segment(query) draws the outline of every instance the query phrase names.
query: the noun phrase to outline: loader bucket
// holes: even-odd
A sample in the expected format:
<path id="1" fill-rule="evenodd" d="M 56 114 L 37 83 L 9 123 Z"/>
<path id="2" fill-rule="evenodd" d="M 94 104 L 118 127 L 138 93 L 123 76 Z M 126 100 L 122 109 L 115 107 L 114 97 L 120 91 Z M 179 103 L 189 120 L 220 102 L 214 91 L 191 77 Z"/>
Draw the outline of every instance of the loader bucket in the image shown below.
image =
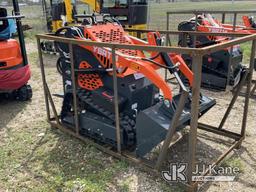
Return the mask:
<path id="1" fill-rule="evenodd" d="M 165 139 L 169 127 L 172 122 L 172 118 L 175 114 L 164 110 L 164 102 L 159 102 L 159 103 L 151 107 L 139 112 L 136 121 L 136 134 L 137 140 L 136 155 L 142 157 L 149 152 L 161 142 Z M 170 127 L 173 129 L 180 130 L 189 124 L 191 117 L 190 108 L 191 102 L 187 98 L 184 109 L 180 117 L 179 122 L 177 127 Z M 200 103 L 199 112 L 199 116 L 201 116 L 205 113 L 212 107 L 216 104 L 215 100 L 205 96 L 201 96 Z M 174 96 L 175 103 L 178 103 L 181 94 Z"/>

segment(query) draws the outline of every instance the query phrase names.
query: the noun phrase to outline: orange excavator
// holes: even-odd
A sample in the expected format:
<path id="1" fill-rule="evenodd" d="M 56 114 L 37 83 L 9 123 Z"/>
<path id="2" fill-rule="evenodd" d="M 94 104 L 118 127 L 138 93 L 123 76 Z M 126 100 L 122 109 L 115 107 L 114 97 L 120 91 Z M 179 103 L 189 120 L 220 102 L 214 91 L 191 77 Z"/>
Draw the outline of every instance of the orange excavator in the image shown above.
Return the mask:
<path id="1" fill-rule="evenodd" d="M 217 90 L 225 90 L 227 86 L 235 87 L 238 83 L 241 78 L 242 73 L 244 68 L 242 65 L 243 54 L 239 44 L 230 48 L 224 49 L 208 55 L 203 56 L 203 65 L 202 86 L 212 89 Z M 244 26 L 239 25 L 235 26 L 228 24 L 223 24 L 220 22 L 210 14 L 201 13 L 203 14 L 199 15 L 198 14 L 197 23 L 195 18 L 192 18 L 186 21 L 181 22 L 178 26 L 178 31 L 194 31 L 196 30 L 202 32 L 214 32 L 212 33 L 223 32 L 228 33 L 230 32 L 245 33 L 249 34 L 256 31 L 251 28 Z M 222 36 L 200 35 L 195 38 L 189 35 L 185 41 L 186 46 L 191 47 L 203 47 L 212 45 L 224 42 L 230 40 L 230 38 Z M 186 61 L 186 63 L 190 66 L 192 62 L 191 57 L 187 55 L 183 55 L 183 57 Z M 184 42 L 182 39 L 182 35 L 179 38 L 179 45 L 184 46 Z"/>
<path id="2" fill-rule="evenodd" d="M 242 18 L 244 25 L 239 25 L 233 26 L 233 24 L 226 24 L 222 23 L 215 18 L 210 14 L 206 13 L 202 13 L 201 15 L 198 15 L 198 22 L 197 29 L 198 31 L 207 32 L 229 32 L 246 33 L 250 34 L 252 33 L 256 33 L 256 24 L 252 17 L 247 16 L 243 16 Z M 195 18 L 193 18 L 189 20 L 191 21 L 195 21 Z"/>
<path id="3" fill-rule="evenodd" d="M 254 21 L 254 17 L 252 16 L 244 16 L 242 17 L 244 24 L 244 25 L 247 29 L 248 32 L 252 33 L 256 33 L 256 22 Z"/>
<path id="4" fill-rule="evenodd" d="M 8 16 L 6 8 L 0 8 L 0 93 L 1 97 L 15 99 L 19 100 L 24 101 L 31 99 L 32 95 L 32 91 L 31 86 L 27 84 L 30 78 L 31 74 L 27 58 L 23 33 L 21 19 L 24 17 L 20 15 L 18 2 L 15 0 L 13 0 L 14 15 Z M 19 43 L 16 39 L 11 39 L 13 28 L 12 24 L 14 24 L 13 20 L 17 21 L 16 22 L 17 30 L 19 39 Z"/>

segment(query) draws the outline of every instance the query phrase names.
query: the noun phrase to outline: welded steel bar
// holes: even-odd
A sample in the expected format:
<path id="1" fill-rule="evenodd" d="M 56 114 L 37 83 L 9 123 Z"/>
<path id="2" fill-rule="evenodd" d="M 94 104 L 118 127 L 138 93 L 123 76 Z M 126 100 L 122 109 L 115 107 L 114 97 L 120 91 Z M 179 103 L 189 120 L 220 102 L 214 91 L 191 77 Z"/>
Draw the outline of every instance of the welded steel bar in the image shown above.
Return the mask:
<path id="1" fill-rule="evenodd" d="M 164 69 L 165 73 L 164 72 L 164 76 L 166 83 L 168 80 L 168 70 L 166 69 Z M 169 46 L 169 40 L 168 42 L 169 38 L 169 34 L 166 34 L 166 39 L 165 46 Z M 169 27 L 169 15 L 167 15 L 167 31 Z"/>
<path id="2" fill-rule="evenodd" d="M 230 103 L 220 123 L 218 127 L 218 129 L 222 129 L 232 109 L 241 91 L 241 90 L 245 83 L 248 75 L 248 71 L 246 69 L 246 71 L 243 75 L 241 80 L 240 80 L 239 84 L 236 89 L 235 94 L 234 94 Z"/>
<path id="3" fill-rule="evenodd" d="M 115 113 L 116 131 L 117 149 L 118 153 L 121 153 L 121 137 L 120 124 L 119 111 L 118 98 L 118 94 L 117 77 L 117 72 L 116 74 L 117 69 L 116 62 L 116 55 L 115 46 L 112 46 L 112 56 L 113 74 L 113 78 L 114 96 Z"/>
<path id="4" fill-rule="evenodd" d="M 85 137 L 80 135 L 81 134 L 77 134 L 73 132 L 67 127 L 64 125 L 63 124 L 59 125 L 53 122 L 51 122 L 52 127 L 58 128 L 59 129 L 64 132 L 69 134 L 70 135 L 75 137 L 82 141 L 87 143 L 106 153 L 113 156 L 114 157 L 118 158 L 123 159 L 121 155 L 120 154 L 108 149 L 105 147 L 101 145 L 96 143 L 92 140 L 89 139 Z"/>
<path id="5" fill-rule="evenodd" d="M 241 138 L 240 132 L 239 134 L 234 132 L 229 131 L 224 129 L 217 129 L 219 128 L 211 125 L 210 125 L 202 123 L 198 123 L 198 128 L 205 131 L 214 133 L 218 135 L 220 135 L 231 138 L 237 140 Z"/>
<path id="6" fill-rule="evenodd" d="M 254 83 L 254 85 L 250 93 L 250 96 L 253 96 L 256 90 L 256 83 Z"/>
<path id="7" fill-rule="evenodd" d="M 25 16 L 21 15 L 14 15 L 14 16 L 0 17 L 0 20 L 4 20 L 13 19 L 17 20 L 20 19 L 25 18 Z"/>
<path id="8" fill-rule="evenodd" d="M 75 45 L 96 46 L 99 47 L 110 47 L 114 46 L 118 49 L 126 49 L 137 50 L 150 51 L 154 51 L 158 50 L 160 52 L 171 52 L 187 54 L 191 54 L 199 49 L 183 47 L 177 47 L 159 46 L 139 45 L 122 44 L 116 43 L 112 43 L 98 42 L 83 40 L 73 39 L 69 38 L 57 37 L 51 34 L 47 34 L 49 35 L 38 35 L 36 36 L 42 39 L 52 40 L 57 42 L 70 43 L 74 44 Z"/>
<path id="9" fill-rule="evenodd" d="M 197 142 L 197 135 L 198 121 L 199 109 L 200 89 L 202 70 L 202 61 L 203 63 L 202 55 L 194 55 L 192 59 L 192 70 L 194 74 L 194 76 L 192 88 L 192 93 L 191 114 L 190 128 L 189 135 L 189 145 L 188 160 L 189 158 L 188 165 L 188 184 L 192 184 L 193 183 L 192 179 L 193 173 L 195 169 L 196 148 Z"/>
<path id="10" fill-rule="evenodd" d="M 250 62 L 249 71 L 247 82 L 246 94 L 245 99 L 243 115 L 242 125 L 241 132 L 242 137 L 244 137 L 246 129 L 248 113 L 249 104 L 250 96 L 251 87 L 253 71 L 254 71 L 255 52 L 256 50 L 256 40 L 253 40 L 251 50 Z"/>
<path id="11" fill-rule="evenodd" d="M 168 73 L 167 69 L 164 69 L 165 73 L 164 76 L 166 83 L 168 80 Z"/>
<path id="12" fill-rule="evenodd" d="M 225 24 L 225 20 L 226 14 L 224 13 L 222 13 L 222 24 Z"/>
<path id="13" fill-rule="evenodd" d="M 57 111 L 53 100 L 52 96 L 50 92 L 50 90 L 47 84 L 45 85 L 47 90 L 48 96 L 50 103 L 52 109 L 54 114 L 55 119 L 59 125 L 60 123 Z"/>
<path id="14" fill-rule="evenodd" d="M 237 13 L 234 13 L 233 22 L 233 30 L 234 32 L 236 28 L 237 18 Z"/>
<path id="15" fill-rule="evenodd" d="M 167 14 L 166 22 L 167 20 L 166 29 L 168 32 L 169 30 L 170 18 L 169 19 L 170 16 L 167 12 L 166 16 Z"/>
<path id="16" fill-rule="evenodd" d="M 254 80 L 252 80 L 252 85 L 251 83 L 252 88 L 250 92 L 250 98 L 252 99 L 256 99 L 255 90 L 256 92 L 256 82 L 255 84 Z M 244 96 L 246 96 L 246 92 L 240 92 L 240 96 L 246 97 Z"/>
<path id="17" fill-rule="evenodd" d="M 42 81 L 43 85 L 44 92 L 45 102 L 47 117 L 47 121 L 50 121 L 50 115 L 51 117 L 49 105 L 48 94 L 46 87 L 47 84 L 46 79 L 44 64 L 43 59 L 42 53 L 41 46 L 40 38 L 37 38 L 37 47 L 38 51 L 39 59 L 41 74 Z"/>
<path id="18" fill-rule="evenodd" d="M 166 46 L 171 46 L 170 43 L 170 36 L 169 35 L 171 34 L 167 33 L 166 34 Z M 169 31 L 170 20 L 170 16 L 171 15 L 167 14 L 167 21 L 166 30 Z"/>
<path id="19" fill-rule="evenodd" d="M 230 83 L 230 79 L 231 67 L 232 63 L 233 51 L 234 49 L 232 45 L 230 48 L 230 52 L 228 62 L 228 64 L 227 77 L 226 82 L 227 86 L 226 86 L 225 90 L 228 91 L 231 89 L 230 86 L 231 88 Z"/>
<path id="20" fill-rule="evenodd" d="M 166 33 L 165 37 L 166 35 L 166 40 L 164 41 L 166 41 L 165 45 L 168 46 L 172 46 L 170 35 L 171 34 Z"/>
<path id="21" fill-rule="evenodd" d="M 220 164 L 228 154 L 240 145 L 242 141 L 242 138 L 238 139 L 240 140 L 234 142 L 223 154 L 219 156 L 217 160 L 211 164 L 211 167 L 213 167 Z M 204 176 L 209 175 L 210 170 L 211 169 L 207 168 L 204 173 L 203 173 L 199 176 Z M 200 184 L 200 181 L 196 181 L 191 185 L 193 186 L 198 185 L 199 182 Z"/>
<path id="22" fill-rule="evenodd" d="M 202 48 L 201 49 L 207 52 L 204 53 L 208 54 L 206 53 L 212 53 L 223 49 L 224 48 L 230 47 L 234 45 L 236 45 L 256 39 L 256 34 L 252 34 L 250 35 L 238 38 L 228 41 L 224 43 L 212 45 L 213 46 L 209 46 Z"/>
<path id="23" fill-rule="evenodd" d="M 227 78 L 226 82 L 227 82 L 226 90 L 229 89 L 230 89 L 229 82 L 230 84 L 230 78 L 231 68 L 233 53 L 234 48 L 232 45 L 230 48 L 230 52 L 228 65 Z M 234 13 L 233 22 L 233 30 L 234 32 L 236 28 L 237 18 L 237 13 Z"/>
<path id="24" fill-rule="evenodd" d="M 73 100 L 74 113 L 75 127 L 76 134 L 79 135 L 79 126 L 78 109 L 77 92 L 76 77 L 74 63 L 74 54 L 73 47 L 72 43 L 69 43 L 69 53 L 71 69 L 72 88 Z"/>
<path id="25" fill-rule="evenodd" d="M 167 25 L 166 29 L 168 32 L 169 28 L 169 15 L 167 15 L 167 23 L 166 27 Z M 168 46 L 168 44 L 169 34 L 165 34 L 166 40 L 166 41 L 165 45 Z"/>
<path id="26" fill-rule="evenodd" d="M 169 11 L 166 13 L 171 14 L 197 14 L 206 13 L 215 14 L 213 13 L 219 14 L 217 13 L 221 14 L 223 13 L 227 14 L 231 14 L 235 13 L 240 14 L 252 13 L 256 13 L 256 12 L 255 8 L 254 10 L 212 10 L 202 9 L 200 10 L 185 10 Z"/>
<path id="27" fill-rule="evenodd" d="M 222 32 L 210 32 L 192 31 L 186 31 L 168 30 L 157 30 L 161 35 L 162 34 L 170 34 L 174 35 L 187 34 L 198 36 L 205 35 L 218 36 L 235 37 L 240 37 L 249 35 L 248 33 L 228 32 L 230 33 Z M 138 32 L 145 33 L 152 32 L 156 31 L 156 30 L 150 29 L 125 29 L 125 31 L 130 32 Z M 251 28 L 250 29 L 251 31 Z"/>
<path id="28" fill-rule="evenodd" d="M 89 41 L 74 39 L 59 37 L 58 37 L 51 35 L 37 35 L 38 38 L 52 40 L 59 42 L 76 44 L 77 45 L 95 46 L 102 47 L 110 47 L 113 45 L 118 49 L 124 49 L 139 50 L 150 51 L 167 52 L 171 52 L 185 54 L 207 54 L 221 50 L 224 48 L 230 47 L 230 46 L 239 44 L 256 39 L 256 34 L 253 34 L 249 35 L 232 40 L 228 41 L 224 43 L 214 45 L 203 48 L 197 48 L 177 47 L 158 46 L 138 45 L 121 44 L 115 43 L 109 43 L 97 42 Z"/>
<path id="29" fill-rule="evenodd" d="M 198 25 L 197 27 L 198 21 L 198 14 L 195 14 L 195 30 L 197 33 L 198 29 Z M 193 35 L 193 48 L 197 47 L 196 46 L 196 42 L 197 36 Z"/>
<path id="30" fill-rule="evenodd" d="M 187 45 L 187 41 L 186 40 L 188 35 L 185 33 L 183 33 L 182 36 L 181 43 L 181 47 L 186 47 Z"/>
<path id="31" fill-rule="evenodd" d="M 141 32 L 137 32 L 137 36 L 140 40 L 141 38 L 142 33 Z"/>
<path id="32" fill-rule="evenodd" d="M 165 139 L 158 158 L 156 163 L 155 168 L 159 170 L 160 169 L 162 164 L 166 157 L 167 152 L 174 134 L 176 132 L 176 128 L 179 122 L 179 120 L 185 105 L 185 102 L 189 94 L 189 92 L 187 91 L 182 91 L 180 99 L 175 113 L 173 117 L 170 125 Z"/>
<path id="33" fill-rule="evenodd" d="M 136 157 L 132 154 L 127 152 L 126 151 L 121 154 L 116 152 L 97 143 L 95 141 L 85 137 L 76 134 L 69 129 L 69 128 L 62 124 L 63 125 L 59 125 L 54 122 L 50 122 L 51 126 L 59 129 L 65 133 L 66 133 L 88 144 L 93 146 L 97 149 L 105 153 L 121 160 L 124 160 L 135 164 L 141 168 L 148 172 L 153 173 L 156 175 L 160 174 L 159 173 L 158 171 L 154 169 L 153 164 L 153 162 L 146 161 L 145 159 L 141 159 Z"/>
<path id="34" fill-rule="evenodd" d="M 16 19 L 16 27 L 18 35 L 19 42 L 22 56 L 23 60 L 23 66 L 28 65 L 28 61 L 26 49 L 25 40 L 23 31 L 22 27 L 22 23 L 21 19 Z M 13 4 L 13 12 L 15 16 L 20 16 L 20 11 L 19 4 L 17 0 L 12 0 Z"/>

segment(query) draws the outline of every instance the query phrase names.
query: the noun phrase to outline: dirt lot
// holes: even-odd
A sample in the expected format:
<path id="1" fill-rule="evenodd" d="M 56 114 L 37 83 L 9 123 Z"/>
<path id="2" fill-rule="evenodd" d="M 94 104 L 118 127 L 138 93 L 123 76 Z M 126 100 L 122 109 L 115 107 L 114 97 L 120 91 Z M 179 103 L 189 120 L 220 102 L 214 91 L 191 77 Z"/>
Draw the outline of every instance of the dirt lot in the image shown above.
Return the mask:
<path id="1" fill-rule="evenodd" d="M 167 184 L 161 177 L 143 171 L 138 167 L 115 159 L 99 151 L 93 147 L 79 141 L 55 129 L 52 129 L 46 121 L 43 92 L 37 53 L 34 39 L 29 37 L 27 46 L 29 59 L 33 75 L 30 83 L 33 88 L 33 99 L 29 102 L 0 102 L 0 191 L 56 191 L 60 192 L 65 191 L 70 191 L 74 192 L 83 191 L 112 191 L 150 192 L 163 191 L 184 191 L 184 188 L 176 183 Z M 236 150 L 223 162 L 222 166 L 238 167 L 240 172 L 236 177 L 235 182 L 217 182 L 204 185 L 201 190 L 210 192 L 223 191 L 241 191 L 252 192 L 256 191 L 256 187 L 255 183 L 256 177 L 256 142 L 255 138 L 256 134 L 255 130 L 256 126 L 256 100 L 251 98 L 250 103 L 247 125 L 246 137 L 240 149 Z M 229 146 L 231 140 L 201 131 L 199 131 L 199 135 L 197 153 L 197 162 L 200 164 L 208 164 L 214 160 Z M 224 113 L 227 106 L 232 95 L 230 92 L 212 92 L 203 90 L 203 92 L 217 100 L 216 106 L 200 120 L 217 126 L 220 121 L 220 118 Z M 168 159 L 165 170 L 169 169 L 168 162 L 186 162 L 187 158 L 187 149 L 188 137 L 186 134 L 174 147 L 169 150 Z M 239 132 L 243 111 L 244 97 L 239 97 L 225 126 L 228 129 Z M 58 93 L 61 88 L 60 77 L 57 73 L 53 60 L 53 56 L 46 56 L 46 62 L 47 78 L 51 90 Z M 59 104 L 59 100 L 55 99 Z"/>
<path id="2" fill-rule="evenodd" d="M 33 73 L 32 78 L 30 82 L 33 88 L 34 94 L 32 101 L 27 103 L 13 102 L 1 102 L 0 140 L 0 155 L 1 159 L 0 164 L 0 187 L 2 190 L 15 191 L 178 191 L 184 191 L 183 187 L 172 184 L 171 189 L 160 177 L 156 177 L 142 171 L 137 167 L 126 163 L 118 161 L 85 144 L 58 131 L 50 128 L 46 121 L 43 93 L 37 56 L 34 47 L 29 54 L 29 58 Z M 205 186 L 211 191 L 255 191 L 256 187 L 254 182 L 256 178 L 255 173 L 255 166 L 256 162 L 255 153 L 255 117 L 256 101 L 251 99 L 250 104 L 246 138 L 241 148 L 234 152 L 232 156 L 224 162 L 225 166 L 239 167 L 240 171 L 235 182 L 226 182 L 214 183 L 209 186 Z M 227 140 L 221 137 L 217 137 L 199 130 L 198 150 L 197 153 L 199 163 L 209 163 L 223 152 L 221 150 L 226 149 L 230 144 L 226 145 Z M 219 118 L 224 112 L 232 95 L 229 93 L 216 93 L 205 91 L 207 95 L 217 99 L 217 105 L 207 114 L 202 119 L 203 122 L 211 122 L 214 126 L 220 121 Z M 169 158 L 169 162 L 186 162 L 187 148 L 187 134 L 186 136 L 170 150 Z M 240 96 L 225 127 L 236 131 L 241 123 L 243 100 Z M 50 88 L 56 92 L 62 85 L 56 81 L 59 77 L 54 66 L 46 63 L 47 77 L 50 83 Z M 36 46 L 34 44 L 30 44 L 31 48 Z M 52 60 L 47 57 L 46 61 Z M 168 170 L 167 164 L 165 169 Z"/>

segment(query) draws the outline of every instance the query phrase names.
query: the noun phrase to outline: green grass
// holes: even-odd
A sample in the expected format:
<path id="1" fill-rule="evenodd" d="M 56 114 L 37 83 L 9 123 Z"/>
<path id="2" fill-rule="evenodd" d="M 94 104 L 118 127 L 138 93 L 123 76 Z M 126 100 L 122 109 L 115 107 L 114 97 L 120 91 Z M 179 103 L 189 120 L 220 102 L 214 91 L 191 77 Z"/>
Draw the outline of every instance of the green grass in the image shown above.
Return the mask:
<path id="1" fill-rule="evenodd" d="M 105 156 L 103 157 L 101 153 L 92 146 L 85 145 L 77 140 L 54 130 L 47 130 L 48 124 L 43 122 L 37 126 L 33 125 L 33 129 L 37 129 L 34 133 L 29 129 L 24 129 L 21 131 L 10 132 L 9 139 L 5 142 L 6 144 L 0 148 L 0 183 L 5 185 L 3 187 L 9 190 L 24 189 L 27 191 L 54 191 L 58 190 L 63 191 L 71 191 L 78 188 L 82 191 L 94 192 L 103 192 L 106 188 L 108 183 L 112 182 L 113 177 L 117 175 L 118 173 L 126 171 L 128 165 L 124 162 L 111 159 Z M 36 139 L 39 130 L 45 131 L 45 135 L 38 141 Z M 17 181 L 13 184 L 13 180 Z"/>
<path id="2" fill-rule="evenodd" d="M 191 3 L 191 2 L 166 3 L 156 4 L 157 3 L 150 4 L 149 9 L 149 28 L 161 30 L 162 29 L 166 29 L 166 12 L 168 11 L 189 10 L 201 9 L 214 10 L 242 10 L 251 9 L 256 6 L 256 2 L 254 1 L 238 1 L 233 4 L 232 5 L 230 1 L 220 1 L 216 2 L 195 2 Z M 194 16 L 195 15 L 187 15 L 181 14 L 183 15 L 176 15 L 170 16 L 170 29 L 177 30 L 177 25 L 182 21 L 190 18 Z M 231 16 L 227 14 L 226 19 L 227 23 L 231 23 Z M 238 21 L 241 21 L 241 16 L 243 15 L 238 15 Z M 220 15 L 214 15 L 219 18 L 220 18 Z"/>
<path id="3" fill-rule="evenodd" d="M 243 51 L 243 58 L 244 56 L 243 60 L 243 64 L 249 64 L 250 59 L 251 49 L 252 43 L 250 42 L 245 43 L 241 44 L 241 48 Z"/>
<path id="4" fill-rule="evenodd" d="M 242 162 L 241 157 L 230 157 L 232 158 L 228 158 L 224 159 L 224 160 L 221 165 L 225 167 L 229 167 L 236 168 L 234 167 L 238 168 L 240 173 L 243 173 L 244 171 L 244 166 Z"/>
<path id="5" fill-rule="evenodd" d="M 113 159 L 112 157 L 105 155 L 91 146 L 86 144 L 55 129 L 51 129 L 45 119 L 45 115 L 44 100 L 42 94 L 42 87 L 40 91 L 36 85 L 40 86 L 40 75 L 37 63 L 37 56 L 35 52 L 28 54 L 33 73 L 33 81 L 32 85 L 35 95 L 31 103 L 11 103 L 1 104 L 0 113 L 1 113 L 0 128 L 1 139 L 0 144 L 0 189 L 5 189 L 9 191 L 45 191 L 74 191 L 103 192 L 113 180 L 116 177 L 121 173 L 127 171 L 128 167 L 127 163 Z M 49 68 L 50 71 L 57 70 L 54 68 Z"/>

